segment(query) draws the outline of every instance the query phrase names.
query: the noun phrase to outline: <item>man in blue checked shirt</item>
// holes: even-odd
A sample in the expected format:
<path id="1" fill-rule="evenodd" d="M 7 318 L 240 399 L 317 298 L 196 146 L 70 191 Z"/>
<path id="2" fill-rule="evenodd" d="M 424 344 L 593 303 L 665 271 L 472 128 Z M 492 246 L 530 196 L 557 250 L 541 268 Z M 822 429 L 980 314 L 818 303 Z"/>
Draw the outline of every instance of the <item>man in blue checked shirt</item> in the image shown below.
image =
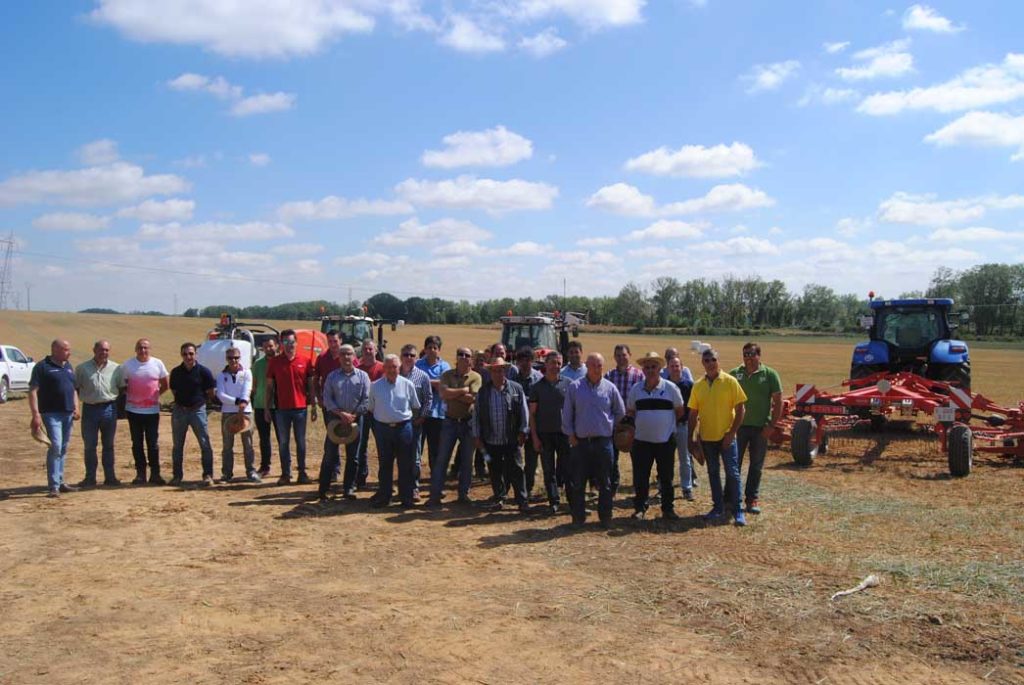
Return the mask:
<path id="1" fill-rule="evenodd" d="M 325 414 L 325 423 L 331 417 L 353 426 L 362 435 L 361 427 L 368 407 L 370 384 L 368 373 L 355 367 L 355 350 L 350 344 L 340 346 L 339 368 L 329 373 L 323 383 L 323 406 Z M 332 478 L 338 467 L 341 452 L 332 444 L 335 449 L 327 450 L 326 445 L 330 438 L 325 437 L 325 458 L 322 462 L 319 474 L 318 496 L 321 500 L 327 498 Z M 360 440 L 356 440 L 345 445 L 346 459 L 343 480 L 343 492 L 346 499 L 354 499 Z"/>

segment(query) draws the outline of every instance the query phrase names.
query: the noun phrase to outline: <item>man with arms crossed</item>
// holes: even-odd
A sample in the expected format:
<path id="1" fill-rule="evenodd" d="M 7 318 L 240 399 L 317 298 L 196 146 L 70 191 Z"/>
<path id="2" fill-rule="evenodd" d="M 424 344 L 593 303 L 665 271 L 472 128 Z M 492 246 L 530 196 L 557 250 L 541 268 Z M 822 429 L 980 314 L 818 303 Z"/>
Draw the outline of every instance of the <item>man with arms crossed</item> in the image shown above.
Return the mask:
<path id="1" fill-rule="evenodd" d="M 446 414 L 443 422 L 437 462 L 431 464 L 431 488 L 428 506 L 437 507 L 441 505 L 446 472 L 457 441 L 460 458 L 459 465 L 458 503 L 469 504 L 469 491 L 471 484 L 475 443 L 473 438 L 471 422 L 477 395 L 483 385 L 479 373 L 469 368 L 473 352 L 468 347 L 457 348 L 455 368 L 445 371 L 440 378 L 441 394 L 446 403 Z"/>

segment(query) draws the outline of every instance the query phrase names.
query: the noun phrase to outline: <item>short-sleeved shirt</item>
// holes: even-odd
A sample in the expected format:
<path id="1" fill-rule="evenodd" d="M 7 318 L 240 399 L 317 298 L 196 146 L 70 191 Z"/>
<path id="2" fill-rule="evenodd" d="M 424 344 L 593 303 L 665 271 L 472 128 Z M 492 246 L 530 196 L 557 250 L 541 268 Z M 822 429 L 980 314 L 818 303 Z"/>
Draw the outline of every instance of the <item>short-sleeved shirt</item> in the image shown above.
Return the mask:
<path id="1" fill-rule="evenodd" d="M 415 366 L 426 374 L 431 381 L 439 380 L 443 374 L 451 369 L 450 364 L 439 357 L 433 365 L 429 364 L 425 356 L 416 361 Z M 446 415 L 446 403 L 439 392 L 434 393 L 429 415 L 432 418 L 443 419 Z"/>
<path id="2" fill-rule="evenodd" d="M 378 421 L 386 423 L 394 423 L 409 420 L 418 414 L 421 407 L 415 386 L 409 379 L 398 376 L 392 384 L 386 377 L 382 377 L 372 383 L 369 390 L 368 412 Z"/>
<path id="3" fill-rule="evenodd" d="M 561 415 L 567 389 L 571 381 L 560 375 L 555 382 L 551 382 L 545 376 L 531 386 L 528 401 L 530 405 L 537 404 L 534 416 L 536 431 L 540 433 L 561 433 Z"/>
<path id="4" fill-rule="evenodd" d="M 595 386 L 588 377 L 584 377 L 571 383 L 568 387 L 562 413 L 562 432 L 570 436 L 575 435 L 579 438 L 611 437 L 616 424 L 624 415 L 624 403 L 620 394 L 614 384 L 606 378 L 601 378 Z"/>
<path id="5" fill-rule="evenodd" d="M 340 367 L 340 358 L 333 357 L 330 350 L 327 350 L 317 357 L 314 367 L 314 371 L 320 382 L 322 384 L 330 374 L 332 372 Z"/>
<path id="6" fill-rule="evenodd" d="M 384 367 L 382 362 L 375 359 L 372 365 L 363 365 L 360 359 L 356 361 L 355 365 L 367 373 L 371 381 L 375 381 L 382 377 L 384 373 Z"/>
<path id="7" fill-rule="evenodd" d="M 126 410 L 136 414 L 158 414 L 160 410 L 160 380 L 168 377 L 168 373 L 162 361 L 152 356 L 145 362 L 139 362 L 137 358 L 133 357 L 122 364 L 118 369 L 120 382 L 126 389 Z"/>
<path id="8" fill-rule="evenodd" d="M 257 409 L 261 409 L 266 408 L 267 366 L 268 359 L 265 355 L 259 357 L 253 364 L 252 368 L 253 380 L 252 408 Z"/>
<path id="9" fill-rule="evenodd" d="M 581 364 L 579 367 L 574 369 L 571 365 L 567 364 L 560 370 L 560 375 L 570 381 L 578 380 L 579 379 L 586 375 L 587 371 L 585 365 Z"/>
<path id="10" fill-rule="evenodd" d="M 170 376 L 170 388 L 173 394 L 175 405 L 184 408 L 194 407 L 205 404 L 207 391 L 216 388 L 216 382 L 211 371 L 200 363 L 195 363 L 190 370 L 182 363 L 172 369 Z"/>
<path id="11" fill-rule="evenodd" d="M 633 385 L 639 382 L 643 382 L 644 378 L 642 371 L 638 368 L 632 365 L 627 367 L 625 371 L 620 370 L 617 367 L 606 373 L 605 378 L 613 383 L 624 401 Z"/>
<path id="12" fill-rule="evenodd" d="M 92 358 L 75 367 L 75 385 L 82 403 L 90 405 L 108 403 L 116 400 L 118 392 L 115 382 L 115 375 L 119 365 L 109 360 L 101 369 Z"/>
<path id="13" fill-rule="evenodd" d="M 744 420 L 742 426 L 763 427 L 769 423 L 771 418 L 771 398 L 774 393 L 781 393 L 782 388 L 779 374 L 773 369 L 761 363 L 759 369 L 751 375 L 747 373 L 745 366 L 739 366 L 729 373 L 738 380 L 747 397 Z"/>
<path id="14" fill-rule="evenodd" d="M 671 381 L 659 378 L 659 383 L 651 391 L 646 388 L 646 380 L 633 385 L 627 398 L 626 409 L 635 412 L 635 439 L 646 442 L 657 443 L 667 442 L 676 433 L 676 408 L 684 406 L 682 396 L 677 386 Z"/>
<path id="15" fill-rule="evenodd" d="M 40 413 L 73 412 L 75 408 L 74 394 L 75 390 L 75 380 L 74 369 L 69 362 L 57 363 L 47 356 L 44 360 L 33 367 L 30 379 L 30 389 L 37 390 L 38 409 Z"/>
<path id="16" fill-rule="evenodd" d="M 687 405 L 698 412 L 699 429 L 700 439 L 709 442 L 715 442 L 722 439 L 731 426 L 735 416 L 735 407 L 745 402 L 747 397 L 739 383 L 734 377 L 721 371 L 710 385 L 706 376 L 695 382 Z"/>
<path id="17" fill-rule="evenodd" d="M 296 355 L 292 360 L 286 354 L 279 354 L 268 361 L 266 377 L 275 382 L 275 397 L 277 409 L 305 409 L 308 403 L 307 392 L 307 383 L 314 373 L 313 364 L 308 358 Z"/>
<path id="18" fill-rule="evenodd" d="M 454 368 L 444 371 L 440 378 L 441 386 L 454 389 L 461 388 L 468 388 L 475 395 L 479 392 L 483 384 L 483 380 L 480 374 L 472 370 L 467 371 L 466 376 L 459 376 Z M 446 402 L 446 417 L 461 420 L 470 417 L 473 411 L 473 407 L 460 401 Z"/>

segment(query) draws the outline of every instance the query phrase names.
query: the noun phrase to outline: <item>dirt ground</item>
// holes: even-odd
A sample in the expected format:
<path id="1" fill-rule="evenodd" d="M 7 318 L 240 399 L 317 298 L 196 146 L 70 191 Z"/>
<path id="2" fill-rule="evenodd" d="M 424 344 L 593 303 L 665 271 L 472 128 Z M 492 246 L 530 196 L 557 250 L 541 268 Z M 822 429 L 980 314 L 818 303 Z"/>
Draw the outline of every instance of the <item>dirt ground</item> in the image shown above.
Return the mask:
<path id="1" fill-rule="evenodd" d="M 355 501 L 309 502 L 316 487 L 232 484 L 198 488 L 199 460 L 194 439 L 186 447 L 186 487 L 102 488 L 46 499 L 44 449 L 27 437 L 28 402 L 17 395 L 0 413 L 0 683 L 301 683 L 312 682 L 421 683 L 981 683 L 1024 683 L 1024 468 L 1000 457 L 981 457 L 969 478 L 952 480 L 934 444 L 895 433 L 838 438 L 811 469 L 795 469 L 786 451 L 770 450 L 762 488 L 764 512 L 744 529 L 700 523 L 711 499 L 702 477 L 697 502 L 677 505 L 681 521 L 632 521 L 628 457 L 612 530 L 570 530 L 568 515 L 548 516 L 537 502 L 531 515 L 449 505 L 437 512 L 369 509 L 366 491 Z M 118 360 L 129 356 L 131 341 L 145 331 L 169 367 L 179 341 L 203 336 L 192 321 L 105 320 L 41 314 L 15 320 L 4 315 L 0 338 L 40 358 L 50 337 L 72 337 L 74 363 L 85 359 L 94 337 L 109 336 Z M 851 342 L 796 341 L 766 343 L 766 360 L 781 370 L 788 390 L 797 380 L 831 384 L 843 377 Z M 1022 351 L 974 348 L 975 388 L 1007 403 L 1021 398 L 1006 369 L 1021 368 Z M 441 328 L 447 357 L 461 341 L 477 346 L 496 336 L 492 330 Z M 133 475 L 127 426 L 121 424 L 117 436 L 117 475 L 127 483 Z M 65 471 L 71 484 L 83 477 L 82 444 L 76 430 Z M 831 602 L 832 592 L 853 586 L 871 572 L 881 576 L 881 586 Z M 317 472 L 323 433 L 319 422 L 310 429 L 310 470 Z M 170 420 L 161 417 L 161 461 L 170 472 Z M 665 348 L 666 339 L 628 338 L 635 351 Z M 610 353 L 614 339 L 583 335 L 584 346 Z M 420 341 L 426 329 L 411 326 L 388 337 Z M 219 471 L 219 417 L 210 422 Z M 471 498 L 483 501 L 490 486 L 475 481 Z M 719 343 L 739 358 L 740 340 Z"/>

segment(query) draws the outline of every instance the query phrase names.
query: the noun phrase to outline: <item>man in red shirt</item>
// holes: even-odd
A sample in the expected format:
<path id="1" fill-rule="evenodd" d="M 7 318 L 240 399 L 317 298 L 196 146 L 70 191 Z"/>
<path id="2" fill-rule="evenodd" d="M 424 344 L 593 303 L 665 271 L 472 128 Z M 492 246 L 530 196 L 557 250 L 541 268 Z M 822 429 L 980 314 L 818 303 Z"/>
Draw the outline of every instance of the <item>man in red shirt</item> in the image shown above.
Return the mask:
<path id="1" fill-rule="evenodd" d="M 311 483 L 306 471 L 306 427 L 307 405 L 312 404 L 312 420 L 316 421 L 316 403 L 311 401 L 316 395 L 316 379 L 313 362 L 310 358 L 297 356 L 296 333 L 292 328 L 281 332 L 282 353 L 269 360 L 267 367 L 267 385 L 266 398 L 268 406 L 266 413 L 269 421 L 270 409 L 276 409 L 274 420 L 277 428 L 282 474 L 277 483 L 281 485 L 291 484 L 290 432 L 294 426 L 296 446 L 299 485 Z"/>
<path id="2" fill-rule="evenodd" d="M 327 349 L 317 357 L 315 364 L 316 386 L 315 403 L 323 408 L 324 383 L 329 374 L 341 366 L 341 340 L 337 330 L 332 329 L 326 333 Z M 325 436 L 324 443 L 324 451 L 323 460 L 327 461 L 334 457 L 336 466 L 331 476 L 331 482 L 336 482 L 341 475 L 340 464 L 340 446 Z M 323 416 L 327 416 L 326 409 Z"/>
<path id="3" fill-rule="evenodd" d="M 369 375 L 371 383 L 383 376 L 384 372 L 384 364 L 376 358 L 377 351 L 376 344 L 371 340 L 365 340 L 362 345 L 361 354 L 356 366 Z M 363 421 L 357 462 L 358 468 L 356 484 L 358 488 L 365 488 L 369 472 L 367 451 L 373 420 Z"/>

